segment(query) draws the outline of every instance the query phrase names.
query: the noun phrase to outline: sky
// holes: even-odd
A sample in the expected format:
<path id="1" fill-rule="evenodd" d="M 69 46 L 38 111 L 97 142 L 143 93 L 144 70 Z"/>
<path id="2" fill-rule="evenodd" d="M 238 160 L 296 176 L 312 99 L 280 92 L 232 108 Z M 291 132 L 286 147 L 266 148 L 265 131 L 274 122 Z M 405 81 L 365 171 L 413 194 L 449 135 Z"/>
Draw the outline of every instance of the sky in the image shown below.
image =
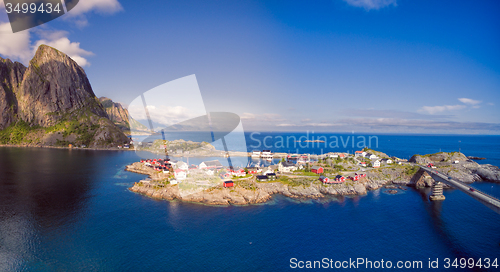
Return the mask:
<path id="1" fill-rule="evenodd" d="M 69 13 L 43 25 L 13 34 L 3 4 L 0 0 L 0 56 L 28 64 L 39 44 L 47 44 L 65 52 L 84 68 L 97 96 L 106 96 L 127 106 L 143 93 L 165 83 L 188 76 L 195 75 L 206 110 L 234 112 L 240 116 L 245 131 L 316 131 L 368 133 L 476 134 L 500 134 L 500 1 L 357 0 L 276 1 L 155 1 L 83 0 Z M 166 120 L 176 120 L 176 113 L 186 113 L 181 110 L 165 109 Z"/>

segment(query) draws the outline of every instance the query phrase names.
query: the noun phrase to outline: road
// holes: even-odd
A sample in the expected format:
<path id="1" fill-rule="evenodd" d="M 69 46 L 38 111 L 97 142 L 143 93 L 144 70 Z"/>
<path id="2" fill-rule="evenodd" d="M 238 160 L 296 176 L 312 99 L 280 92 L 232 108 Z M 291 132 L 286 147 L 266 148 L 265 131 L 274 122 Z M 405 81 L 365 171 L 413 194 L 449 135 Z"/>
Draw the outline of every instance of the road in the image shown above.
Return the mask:
<path id="1" fill-rule="evenodd" d="M 480 202 L 489 208 L 496 212 L 500 214 L 500 200 L 485 193 L 471 187 L 465 183 L 454 179 L 434 169 L 425 166 L 417 165 L 424 170 L 436 181 L 442 182 L 459 190 L 467 194 Z"/>

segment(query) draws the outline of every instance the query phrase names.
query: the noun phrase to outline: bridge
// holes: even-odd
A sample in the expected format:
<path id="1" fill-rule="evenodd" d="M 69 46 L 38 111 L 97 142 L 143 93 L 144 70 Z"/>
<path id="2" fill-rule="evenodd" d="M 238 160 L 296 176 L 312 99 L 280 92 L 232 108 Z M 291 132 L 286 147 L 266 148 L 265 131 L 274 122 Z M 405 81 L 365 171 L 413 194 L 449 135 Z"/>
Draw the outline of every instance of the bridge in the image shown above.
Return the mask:
<path id="1" fill-rule="evenodd" d="M 433 189 L 433 194 L 431 197 L 431 200 L 443 200 L 445 196 L 442 196 L 442 184 L 440 187 L 440 183 L 446 184 L 463 192 L 475 199 L 494 211 L 500 214 L 500 200 L 487 194 L 475 189 L 464 183 L 460 181 L 454 179 L 434 169 L 425 166 L 417 165 L 422 169 L 428 173 L 434 180 L 435 182 Z M 436 199 L 432 199 L 433 195 Z"/>

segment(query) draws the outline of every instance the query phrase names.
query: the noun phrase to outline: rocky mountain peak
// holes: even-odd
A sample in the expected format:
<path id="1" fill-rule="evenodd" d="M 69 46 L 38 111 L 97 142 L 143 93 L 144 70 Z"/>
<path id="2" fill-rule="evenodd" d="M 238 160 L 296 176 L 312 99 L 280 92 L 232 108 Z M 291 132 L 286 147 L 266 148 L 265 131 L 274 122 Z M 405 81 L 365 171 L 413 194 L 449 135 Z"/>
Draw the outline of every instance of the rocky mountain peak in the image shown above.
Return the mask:
<path id="1" fill-rule="evenodd" d="M 54 124 L 62 118 L 66 114 L 70 114 L 84 108 L 97 115 L 103 117 L 107 116 L 105 111 L 95 96 L 89 81 L 83 69 L 67 55 L 49 46 L 44 45 L 40 45 L 29 65 L 24 77 L 18 100 L 19 117 L 32 125 L 49 126 Z"/>
<path id="2" fill-rule="evenodd" d="M 69 56 L 58 50 L 46 45 L 40 45 L 27 68 L 23 64 L 0 58 L 0 110 L 2 114 L 0 120 L 0 142 L 17 144 L 28 143 L 34 145 L 54 145 L 83 144 L 87 146 L 112 146 L 117 143 L 122 144 L 130 141 L 111 120 L 110 121 L 104 108 L 94 93 L 84 70 L 73 60 Z"/>

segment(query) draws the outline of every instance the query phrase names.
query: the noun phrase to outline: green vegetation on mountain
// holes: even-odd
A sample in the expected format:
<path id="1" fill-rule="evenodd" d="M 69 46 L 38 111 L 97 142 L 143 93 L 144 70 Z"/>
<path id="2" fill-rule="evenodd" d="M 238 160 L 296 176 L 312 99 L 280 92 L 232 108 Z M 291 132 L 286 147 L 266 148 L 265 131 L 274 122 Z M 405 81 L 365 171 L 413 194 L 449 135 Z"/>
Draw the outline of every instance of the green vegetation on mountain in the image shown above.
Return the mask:
<path id="1" fill-rule="evenodd" d="M 129 141 L 120 129 L 108 119 L 107 113 L 95 95 L 88 79 L 83 69 L 65 54 L 51 47 L 44 45 L 40 45 L 28 67 L 24 67 L 22 64 L 1 58 L 0 67 L 0 109 L 2 113 L 0 120 L 0 144 L 7 144 L 49 146 L 66 145 L 70 144 L 97 147 L 110 147 L 125 143 Z"/>

